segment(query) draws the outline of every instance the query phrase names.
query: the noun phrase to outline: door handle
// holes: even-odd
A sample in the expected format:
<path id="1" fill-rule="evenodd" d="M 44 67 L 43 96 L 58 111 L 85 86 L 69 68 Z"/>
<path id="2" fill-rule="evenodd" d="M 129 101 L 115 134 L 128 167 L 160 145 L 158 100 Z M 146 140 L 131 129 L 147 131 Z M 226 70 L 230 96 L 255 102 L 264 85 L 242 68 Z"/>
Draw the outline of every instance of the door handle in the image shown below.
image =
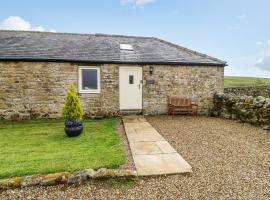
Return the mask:
<path id="1" fill-rule="evenodd" d="M 140 85 L 142 84 L 137 85 L 139 86 L 139 90 L 140 89 Z"/>

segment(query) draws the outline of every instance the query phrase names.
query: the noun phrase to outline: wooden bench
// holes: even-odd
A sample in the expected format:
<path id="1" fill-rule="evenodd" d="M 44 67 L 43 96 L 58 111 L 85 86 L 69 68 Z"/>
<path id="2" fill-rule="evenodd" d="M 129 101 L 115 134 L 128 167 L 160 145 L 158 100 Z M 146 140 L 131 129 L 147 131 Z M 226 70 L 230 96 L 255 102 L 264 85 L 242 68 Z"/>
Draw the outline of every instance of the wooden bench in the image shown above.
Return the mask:
<path id="1" fill-rule="evenodd" d="M 192 114 L 197 116 L 198 110 L 198 105 L 193 103 L 192 103 L 191 99 L 180 98 L 176 97 L 168 97 L 168 113 L 169 115 L 182 114 Z"/>

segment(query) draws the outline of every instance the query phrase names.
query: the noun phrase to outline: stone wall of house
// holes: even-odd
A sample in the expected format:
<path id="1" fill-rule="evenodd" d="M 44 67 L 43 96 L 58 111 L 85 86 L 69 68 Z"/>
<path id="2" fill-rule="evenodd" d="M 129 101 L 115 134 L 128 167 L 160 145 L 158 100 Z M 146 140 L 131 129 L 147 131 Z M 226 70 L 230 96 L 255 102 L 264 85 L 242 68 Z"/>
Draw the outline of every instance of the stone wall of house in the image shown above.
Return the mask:
<path id="1" fill-rule="evenodd" d="M 229 94 L 237 95 L 241 95 L 256 96 L 266 96 L 270 97 L 270 85 L 266 86 L 254 86 L 238 87 L 234 87 L 224 88 L 224 93 Z"/>
<path id="2" fill-rule="evenodd" d="M 245 95 L 241 96 L 232 94 L 214 94 L 214 106 L 212 112 L 211 110 L 211 115 L 214 116 L 229 119 L 239 120 L 243 122 L 247 122 L 256 125 L 262 126 L 265 130 L 270 130 L 270 98 L 265 98 L 261 96 L 254 97 Z"/>
<path id="3" fill-rule="evenodd" d="M 25 119 L 42 117 L 56 118 L 60 117 L 65 98 L 67 86 L 72 83 L 77 86 L 78 78 L 78 64 L 51 62 L 0 62 L 0 118 L 15 120 L 20 119 Z M 84 109 L 86 116 L 93 115 L 115 115 L 118 111 L 119 103 L 118 74 L 118 68 L 114 65 L 103 65 L 101 68 L 101 94 L 79 94 L 80 100 Z"/>
<path id="4" fill-rule="evenodd" d="M 78 79 L 78 66 L 90 66 L 82 63 L 82 64 L 51 62 L 0 62 L 0 119 L 25 119 L 43 117 L 56 118 L 61 116 L 61 112 L 65 98 L 67 86 L 72 83 L 77 85 Z M 154 66 L 154 70 L 152 75 L 150 75 L 150 65 L 143 66 L 143 105 L 144 113 L 149 114 L 163 114 L 167 112 L 167 96 L 179 96 L 193 99 L 194 102 L 199 104 L 199 109 L 200 113 L 207 113 L 209 108 L 213 103 L 213 93 L 223 91 L 223 67 L 217 67 L 211 66 L 207 67 L 195 66 Z M 101 66 L 101 93 L 97 94 L 78 94 L 86 115 L 86 116 L 95 115 L 117 115 L 119 112 L 119 65 L 105 64 Z"/>
<path id="5" fill-rule="evenodd" d="M 211 66 L 207 67 L 197 66 L 156 66 L 151 76 L 150 74 L 150 66 L 145 66 L 143 69 L 144 80 L 153 80 L 154 84 L 145 84 L 143 94 L 144 98 L 144 102 L 143 106 L 146 113 L 157 114 L 162 114 L 167 113 L 167 96 L 177 96 L 185 98 L 190 98 L 193 102 L 198 104 L 200 114 L 207 114 L 209 109 L 213 104 L 213 96 L 215 92 L 222 92 L 223 88 L 224 68 Z"/>

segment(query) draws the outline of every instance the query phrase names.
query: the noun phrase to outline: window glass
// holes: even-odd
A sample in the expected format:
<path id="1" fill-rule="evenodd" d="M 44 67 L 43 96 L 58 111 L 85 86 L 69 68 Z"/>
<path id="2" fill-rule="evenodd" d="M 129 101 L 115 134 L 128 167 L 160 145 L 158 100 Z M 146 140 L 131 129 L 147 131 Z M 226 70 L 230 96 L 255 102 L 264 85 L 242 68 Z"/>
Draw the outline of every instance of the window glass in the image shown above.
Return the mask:
<path id="1" fill-rule="evenodd" d="M 133 75 L 129 75 L 129 84 L 134 84 L 134 76 Z"/>
<path id="2" fill-rule="evenodd" d="M 98 78 L 97 69 L 82 69 L 82 89 L 85 90 L 97 90 L 98 88 Z"/>

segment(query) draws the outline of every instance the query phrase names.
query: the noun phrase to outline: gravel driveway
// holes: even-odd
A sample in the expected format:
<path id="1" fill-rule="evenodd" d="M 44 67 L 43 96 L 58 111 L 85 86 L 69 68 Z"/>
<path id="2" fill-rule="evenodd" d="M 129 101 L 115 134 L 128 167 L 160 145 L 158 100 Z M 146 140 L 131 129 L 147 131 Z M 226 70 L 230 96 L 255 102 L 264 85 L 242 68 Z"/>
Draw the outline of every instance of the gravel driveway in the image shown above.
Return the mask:
<path id="1" fill-rule="evenodd" d="M 232 121 L 214 118 L 178 116 L 173 118 L 165 116 L 159 116 L 155 117 L 147 117 L 148 120 L 169 142 L 186 160 L 193 168 L 193 173 L 189 175 L 176 175 L 164 177 L 156 177 L 140 179 L 134 183 L 105 185 L 98 183 L 91 183 L 79 186 L 54 186 L 45 188 L 30 188 L 22 190 L 17 189 L 4 191 L 0 195 L 0 199 L 76 199 L 231 199 L 270 199 L 270 133 L 247 124 L 243 124 Z"/>

